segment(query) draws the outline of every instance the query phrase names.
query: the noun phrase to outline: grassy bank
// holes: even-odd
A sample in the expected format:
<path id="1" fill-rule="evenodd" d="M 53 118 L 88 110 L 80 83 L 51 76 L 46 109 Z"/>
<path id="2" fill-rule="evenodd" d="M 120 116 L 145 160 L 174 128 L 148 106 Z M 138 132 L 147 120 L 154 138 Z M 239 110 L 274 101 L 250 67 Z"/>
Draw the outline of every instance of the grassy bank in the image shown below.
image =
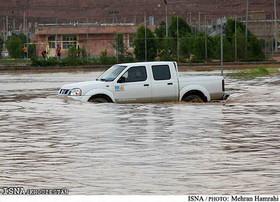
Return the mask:
<path id="1" fill-rule="evenodd" d="M 263 66 L 260 66 L 254 69 L 247 70 L 243 70 L 228 74 L 228 76 L 233 77 L 231 78 L 242 79 L 252 79 L 257 77 L 266 76 L 272 74 L 278 74 L 280 73 L 278 69 L 278 68 L 269 67 L 267 68 Z"/>

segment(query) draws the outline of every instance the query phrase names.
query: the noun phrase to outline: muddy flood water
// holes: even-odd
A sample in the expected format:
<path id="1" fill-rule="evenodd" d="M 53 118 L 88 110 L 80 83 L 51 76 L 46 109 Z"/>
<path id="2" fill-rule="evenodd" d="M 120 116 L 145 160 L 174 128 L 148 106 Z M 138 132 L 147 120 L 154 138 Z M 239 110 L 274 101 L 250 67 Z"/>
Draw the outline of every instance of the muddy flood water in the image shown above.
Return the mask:
<path id="1" fill-rule="evenodd" d="M 226 87 L 231 96 L 225 103 L 188 104 L 173 103 L 165 104 L 95 104 L 63 99 L 56 95 L 59 88 L 64 84 L 95 79 L 101 72 L 65 72 L 61 73 L 0 73 L 0 83 L 1 87 L 0 102 L 0 187 L 23 187 L 27 189 L 69 189 L 69 194 L 184 194 L 280 194 L 280 75 L 275 75 L 249 80 L 232 79 L 226 76 Z M 184 75 L 216 75 L 220 72 L 180 72 Z"/>

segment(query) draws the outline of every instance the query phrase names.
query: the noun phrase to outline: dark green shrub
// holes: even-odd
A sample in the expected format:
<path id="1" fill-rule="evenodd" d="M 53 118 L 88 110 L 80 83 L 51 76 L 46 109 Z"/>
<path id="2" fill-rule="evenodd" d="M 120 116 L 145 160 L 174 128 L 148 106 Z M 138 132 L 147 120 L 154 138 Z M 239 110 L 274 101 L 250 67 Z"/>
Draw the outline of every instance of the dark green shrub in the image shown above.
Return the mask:
<path id="1" fill-rule="evenodd" d="M 106 49 L 100 53 L 102 53 L 102 54 L 99 59 L 99 62 L 102 64 L 113 64 L 117 63 L 117 60 L 115 56 L 108 56 L 107 49 Z"/>
<path id="2" fill-rule="evenodd" d="M 58 64 L 58 62 L 56 58 L 43 59 L 39 59 L 35 57 L 32 57 L 31 60 L 31 65 L 34 66 L 41 66 L 45 67 L 48 66 L 54 66 Z"/>

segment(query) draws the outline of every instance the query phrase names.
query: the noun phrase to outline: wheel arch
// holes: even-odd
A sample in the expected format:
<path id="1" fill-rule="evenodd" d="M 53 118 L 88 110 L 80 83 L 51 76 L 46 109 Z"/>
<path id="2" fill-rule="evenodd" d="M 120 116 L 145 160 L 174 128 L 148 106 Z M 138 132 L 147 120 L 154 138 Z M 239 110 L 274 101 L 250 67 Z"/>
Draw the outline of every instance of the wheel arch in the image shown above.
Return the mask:
<path id="1" fill-rule="evenodd" d="M 191 86 L 187 86 L 180 91 L 180 101 L 184 100 L 182 99 L 189 95 L 194 94 L 199 96 L 204 100 L 202 101 L 207 102 L 211 100 L 210 93 L 209 94 L 208 90 L 201 86 L 197 85 L 189 85 Z"/>
<path id="2" fill-rule="evenodd" d="M 103 98 L 107 100 L 109 101 L 107 102 L 115 102 L 113 94 L 110 91 L 106 90 L 93 90 L 91 91 L 90 91 L 87 93 L 88 97 L 89 97 L 87 101 L 90 101 L 91 99 L 98 98 Z"/>
<path id="3" fill-rule="evenodd" d="M 113 101 L 108 95 L 104 94 L 94 94 L 96 95 L 92 95 L 88 100 L 88 102 L 89 102 L 94 99 L 99 98 L 103 98 L 107 100 L 109 102 L 113 102 Z"/>

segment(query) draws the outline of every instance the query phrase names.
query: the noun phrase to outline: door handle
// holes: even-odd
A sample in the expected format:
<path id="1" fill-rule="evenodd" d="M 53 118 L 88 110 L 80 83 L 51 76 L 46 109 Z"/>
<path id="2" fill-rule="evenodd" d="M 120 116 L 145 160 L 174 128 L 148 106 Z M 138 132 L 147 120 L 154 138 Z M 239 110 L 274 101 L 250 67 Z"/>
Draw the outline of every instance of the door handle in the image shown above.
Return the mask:
<path id="1" fill-rule="evenodd" d="M 173 83 L 167 83 L 167 85 L 173 85 Z"/>
<path id="2" fill-rule="evenodd" d="M 149 86 L 149 84 L 144 84 L 144 86 Z"/>

